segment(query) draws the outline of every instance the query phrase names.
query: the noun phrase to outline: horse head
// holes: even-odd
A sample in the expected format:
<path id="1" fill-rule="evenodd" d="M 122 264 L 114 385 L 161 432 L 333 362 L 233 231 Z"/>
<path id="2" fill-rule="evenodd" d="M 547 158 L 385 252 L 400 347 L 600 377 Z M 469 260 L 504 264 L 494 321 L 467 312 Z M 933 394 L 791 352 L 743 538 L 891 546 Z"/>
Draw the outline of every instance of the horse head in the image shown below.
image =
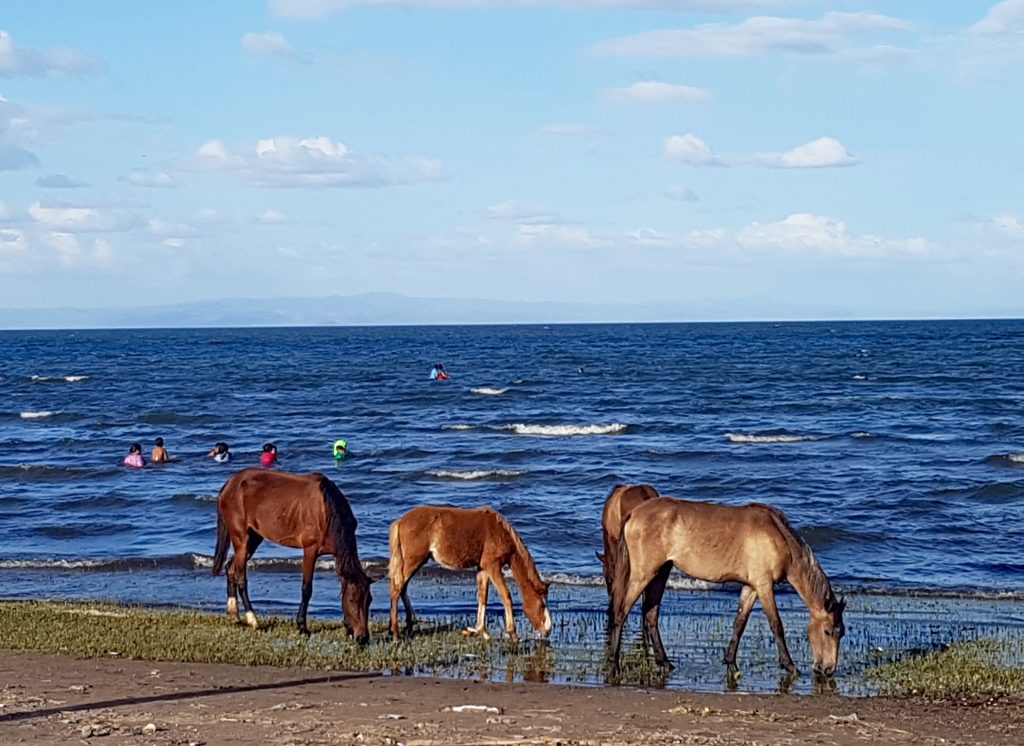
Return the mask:
<path id="1" fill-rule="evenodd" d="M 358 645 L 365 645 L 370 641 L 369 618 L 369 610 L 372 597 L 370 590 L 371 580 L 363 574 L 359 576 L 343 582 L 342 599 L 342 606 L 345 626 L 353 635 Z"/>
<path id="2" fill-rule="evenodd" d="M 812 611 L 808 632 L 808 637 L 811 647 L 814 661 L 813 670 L 816 677 L 827 678 L 833 676 L 838 666 L 840 642 L 845 633 L 843 614 L 846 604 L 844 599 L 836 599 L 833 595 L 825 604 L 821 611 Z"/>
<path id="3" fill-rule="evenodd" d="M 552 632 L 552 623 L 550 613 L 546 603 L 550 584 L 542 581 L 538 586 L 534 584 L 526 584 L 521 587 L 523 611 L 536 630 L 546 637 Z"/>

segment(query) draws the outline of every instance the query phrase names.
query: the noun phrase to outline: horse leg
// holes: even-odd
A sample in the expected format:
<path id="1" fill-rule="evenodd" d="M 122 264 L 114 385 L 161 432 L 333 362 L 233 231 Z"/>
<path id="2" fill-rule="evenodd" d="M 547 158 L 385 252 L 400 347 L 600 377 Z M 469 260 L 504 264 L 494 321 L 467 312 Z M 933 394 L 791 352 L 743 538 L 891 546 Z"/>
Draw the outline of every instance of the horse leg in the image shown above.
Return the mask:
<path id="1" fill-rule="evenodd" d="M 738 671 L 736 664 L 736 657 L 739 643 L 751 612 L 757 599 L 757 595 L 752 587 L 744 585 L 741 590 L 739 605 L 733 627 L 733 634 L 725 653 L 724 662 L 727 666 L 727 671 L 730 676 L 735 676 Z"/>
<path id="2" fill-rule="evenodd" d="M 233 564 L 238 593 L 245 609 L 245 621 L 254 630 L 258 628 L 258 621 L 252 607 L 247 588 L 247 575 L 246 566 L 248 561 L 262 542 L 264 538 L 250 529 L 248 533 L 248 538 L 246 548 L 236 546 Z"/>
<path id="3" fill-rule="evenodd" d="M 480 635 L 486 640 L 491 639 L 486 628 L 486 605 L 490 582 L 487 572 L 482 569 L 477 572 L 477 587 L 478 605 L 477 622 L 475 627 L 471 628 L 466 628 L 463 632 L 464 635 Z"/>
<path id="4" fill-rule="evenodd" d="M 619 676 L 619 662 L 622 630 L 630 611 L 645 589 L 651 578 L 636 578 L 631 571 L 625 591 L 612 598 L 613 614 L 608 652 L 610 673 L 613 679 Z"/>
<path id="5" fill-rule="evenodd" d="M 775 601 L 772 587 L 770 584 L 765 587 L 757 590 L 757 594 L 767 617 L 777 645 L 780 665 L 792 675 L 799 673 L 792 660 L 785 639 L 783 625 Z"/>
<path id="6" fill-rule="evenodd" d="M 227 602 L 226 607 L 228 619 L 233 622 L 237 622 L 239 617 L 238 613 L 237 584 L 234 568 L 234 556 L 228 564 L 226 575 L 227 587 Z"/>
<path id="7" fill-rule="evenodd" d="M 319 555 L 319 546 L 304 547 L 302 567 L 302 582 L 300 606 L 296 618 L 298 630 L 302 635 L 310 635 L 307 626 L 307 614 L 308 606 L 312 593 L 312 585 L 316 562 Z"/>
<path id="8" fill-rule="evenodd" d="M 411 635 L 415 626 L 416 620 L 415 613 L 408 594 L 408 582 L 406 582 L 401 591 L 401 597 L 406 614 L 406 630 L 407 634 Z"/>
<path id="9" fill-rule="evenodd" d="M 518 637 L 514 619 L 512 597 L 504 577 L 500 565 L 496 568 L 493 568 L 489 574 L 491 579 L 504 606 L 505 616 L 506 630 L 509 637 L 512 642 L 518 642 Z"/>
<path id="10" fill-rule="evenodd" d="M 667 582 L 673 566 L 671 562 L 666 562 L 658 571 L 655 577 L 643 592 L 642 606 L 645 636 L 651 643 L 657 664 L 670 669 L 674 667 L 669 660 L 660 636 L 659 619 L 660 605 Z"/>

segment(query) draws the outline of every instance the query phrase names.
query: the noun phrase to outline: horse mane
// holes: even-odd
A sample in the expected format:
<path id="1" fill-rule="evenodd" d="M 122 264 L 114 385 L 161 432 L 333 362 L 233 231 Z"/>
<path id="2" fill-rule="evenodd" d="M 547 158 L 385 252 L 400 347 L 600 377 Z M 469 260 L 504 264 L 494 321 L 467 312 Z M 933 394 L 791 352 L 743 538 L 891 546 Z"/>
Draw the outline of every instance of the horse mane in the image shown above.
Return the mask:
<path id="1" fill-rule="evenodd" d="M 327 534 L 334 547 L 335 569 L 340 578 L 347 580 L 356 580 L 366 577 L 359 559 L 355 536 L 357 520 L 340 488 L 324 475 L 317 472 L 315 475 L 318 479 L 326 508 Z"/>
<path id="2" fill-rule="evenodd" d="M 773 522 L 785 539 L 790 549 L 793 563 L 803 571 L 808 586 L 807 590 L 822 602 L 823 606 L 827 608 L 835 602 L 836 598 L 828 578 L 821 568 L 813 551 L 807 542 L 794 530 L 783 512 L 771 506 L 762 505 L 767 511 Z"/>
<path id="3" fill-rule="evenodd" d="M 497 523 L 508 533 L 515 549 L 515 554 L 512 560 L 511 565 L 515 574 L 517 564 L 524 573 L 525 578 L 538 593 L 545 589 L 545 584 L 538 571 L 531 555 L 518 533 L 505 516 L 493 510 Z"/>

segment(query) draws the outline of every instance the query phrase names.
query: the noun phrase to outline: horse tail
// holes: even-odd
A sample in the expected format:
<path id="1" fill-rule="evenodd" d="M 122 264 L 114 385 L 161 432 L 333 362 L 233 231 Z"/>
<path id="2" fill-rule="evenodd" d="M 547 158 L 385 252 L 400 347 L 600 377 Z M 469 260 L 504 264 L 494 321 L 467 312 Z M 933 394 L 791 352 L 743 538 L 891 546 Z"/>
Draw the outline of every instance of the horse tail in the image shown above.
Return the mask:
<path id="1" fill-rule="evenodd" d="M 622 530 L 616 550 L 614 573 L 611 585 L 608 612 L 608 621 L 609 627 L 614 626 L 616 613 L 619 605 L 625 603 L 631 572 L 631 563 L 628 545 L 626 538 L 626 529 L 630 519 L 628 515 L 622 526 Z M 624 610 L 628 614 L 628 609 Z"/>
<path id="2" fill-rule="evenodd" d="M 403 571 L 404 569 L 404 556 L 400 536 L 400 518 L 391 523 L 389 531 L 389 560 L 388 573 L 392 587 L 398 586 L 400 588 L 404 583 Z"/>
<path id="3" fill-rule="evenodd" d="M 218 494 L 218 507 L 216 537 L 216 543 L 211 574 L 215 576 L 219 575 L 223 572 L 226 562 L 230 543 L 229 538 L 229 532 L 220 507 L 220 497 L 224 492 L 231 480 L 227 481 Z"/>

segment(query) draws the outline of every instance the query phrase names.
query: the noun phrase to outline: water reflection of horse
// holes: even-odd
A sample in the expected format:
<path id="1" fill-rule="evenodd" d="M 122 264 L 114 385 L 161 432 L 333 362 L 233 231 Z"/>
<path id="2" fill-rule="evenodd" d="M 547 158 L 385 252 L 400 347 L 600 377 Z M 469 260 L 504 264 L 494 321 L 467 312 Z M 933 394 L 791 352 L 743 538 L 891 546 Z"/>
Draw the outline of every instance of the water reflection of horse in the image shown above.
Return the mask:
<path id="1" fill-rule="evenodd" d="M 442 566 L 451 569 L 477 569 L 478 610 L 476 627 L 465 629 L 466 634 L 479 634 L 487 638 L 485 610 L 489 587 L 493 583 L 504 605 L 506 629 L 510 639 L 517 640 L 511 595 L 503 575 L 503 567 L 510 566 L 520 590 L 524 612 L 536 629 L 546 636 L 551 633 L 552 625 L 547 605 L 548 585 L 541 579 L 532 557 L 516 531 L 504 516 L 489 508 L 463 509 L 439 506 L 420 506 L 411 510 L 391 524 L 389 537 L 390 551 L 390 628 L 395 640 L 399 640 L 398 601 L 400 596 L 406 610 L 406 632 L 410 633 L 415 623 L 415 614 L 407 590 L 410 579 L 432 557 Z"/>
<path id="2" fill-rule="evenodd" d="M 341 594 L 345 625 L 361 644 L 369 640 L 370 581 L 360 565 L 355 536 L 357 521 L 343 493 L 332 481 L 318 473 L 303 475 L 249 468 L 232 475 L 219 492 L 218 503 L 217 540 L 212 573 L 218 575 L 226 565 L 229 543 L 235 552 L 227 573 L 227 610 L 229 617 L 238 620 L 237 594 L 245 607 L 246 622 L 255 629 L 259 626 L 247 592 L 246 564 L 264 539 L 284 546 L 303 549 L 301 604 L 296 618 L 299 631 L 307 635 L 306 619 L 316 561 L 320 555 L 331 554 L 342 586 Z"/>
<path id="3" fill-rule="evenodd" d="M 781 512 L 766 505 L 728 506 L 658 497 L 644 502 L 633 509 L 623 526 L 612 593 L 613 614 L 610 646 L 611 670 L 617 674 L 622 627 L 632 607 L 643 592 L 643 623 L 659 664 L 670 665 L 658 629 L 659 607 L 667 580 L 673 566 L 691 577 L 717 583 L 732 582 L 742 583 L 740 602 L 724 660 L 732 677 L 736 674 L 736 650 L 754 604 L 759 598 L 775 638 L 781 666 L 793 674 L 798 673 L 786 646 L 782 622 L 775 601 L 773 585 L 786 579 L 808 606 L 811 617 L 808 634 L 814 661 L 814 672 L 820 676 L 832 676 L 838 664 L 840 641 L 845 631 L 843 616 L 845 601 L 838 599 L 809 546 L 797 535 Z"/>
<path id="4" fill-rule="evenodd" d="M 641 503 L 658 496 L 657 490 L 649 485 L 614 485 L 606 500 L 602 516 L 602 528 L 604 548 L 604 553 L 596 553 L 598 560 L 603 564 L 603 572 L 609 597 L 608 617 L 610 625 L 612 616 L 611 595 L 619 544 L 623 523 L 630 512 Z"/>

